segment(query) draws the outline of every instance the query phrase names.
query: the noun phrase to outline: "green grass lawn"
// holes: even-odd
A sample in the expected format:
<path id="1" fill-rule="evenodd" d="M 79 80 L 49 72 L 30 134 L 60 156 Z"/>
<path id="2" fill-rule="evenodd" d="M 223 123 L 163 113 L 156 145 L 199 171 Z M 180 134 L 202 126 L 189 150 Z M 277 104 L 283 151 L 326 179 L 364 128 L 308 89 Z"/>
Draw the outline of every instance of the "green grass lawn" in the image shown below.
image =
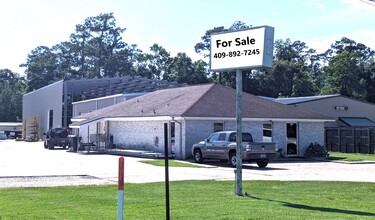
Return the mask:
<path id="1" fill-rule="evenodd" d="M 331 152 L 329 152 L 329 155 L 328 159 L 332 160 L 336 160 L 353 161 L 375 161 L 375 154 L 368 154 L 350 153 L 349 153 Z"/>
<path id="2" fill-rule="evenodd" d="M 375 219 L 375 183 L 328 182 L 312 181 L 307 182 L 297 181 L 243 181 L 243 192 L 249 194 L 242 197 L 234 194 L 235 181 L 177 181 L 170 183 L 170 210 L 171 219 L 209 219 L 213 220 L 222 219 L 333 219 Z M 107 186 L 84 186 L 37 188 L 0 188 L 0 220 L 17 219 L 117 219 L 117 186 L 112 184 Z M 165 192 L 164 183 L 131 184 L 125 184 L 125 196 L 124 219 L 132 219 L 136 220 L 153 219 L 157 220 L 165 219 Z"/>
<path id="3" fill-rule="evenodd" d="M 183 162 L 181 162 L 177 160 L 168 160 L 168 166 L 171 167 L 187 167 L 198 168 L 202 168 L 202 166 L 194 164 Z M 160 159 L 156 160 L 142 160 L 138 162 L 140 162 L 156 166 L 165 166 L 165 160 L 163 159 Z"/>

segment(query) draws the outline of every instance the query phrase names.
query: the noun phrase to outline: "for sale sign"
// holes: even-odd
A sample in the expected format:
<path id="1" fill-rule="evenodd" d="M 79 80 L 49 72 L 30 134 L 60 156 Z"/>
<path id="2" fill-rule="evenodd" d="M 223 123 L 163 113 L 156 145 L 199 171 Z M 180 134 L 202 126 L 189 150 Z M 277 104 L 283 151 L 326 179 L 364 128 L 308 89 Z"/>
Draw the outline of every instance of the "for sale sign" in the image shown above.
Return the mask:
<path id="1" fill-rule="evenodd" d="M 219 33 L 211 35 L 211 42 L 210 65 L 211 71 L 225 71 L 241 69 L 242 70 L 263 67 L 272 67 L 273 53 L 274 28 L 269 26 L 261 26 L 247 29 L 243 29 L 235 31 Z"/>

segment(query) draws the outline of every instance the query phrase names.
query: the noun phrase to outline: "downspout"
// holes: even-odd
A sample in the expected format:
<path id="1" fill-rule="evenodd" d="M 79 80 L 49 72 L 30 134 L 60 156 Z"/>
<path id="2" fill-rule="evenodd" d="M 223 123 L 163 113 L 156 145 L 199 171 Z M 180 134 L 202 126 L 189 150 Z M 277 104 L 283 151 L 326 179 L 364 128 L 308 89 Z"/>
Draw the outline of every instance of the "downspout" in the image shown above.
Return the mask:
<path id="1" fill-rule="evenodd" d="M 179 123 L 180 130 L 179 128 L 180 132 L 179 145 L 180 145 L 179 149 L 179 153 L 181 156 L 181 158 L 183 158 L 182 151 L 182 122 L 180 122 L 174 119 L 173 115 L 171 118 L 173 122 L 177 123 L 178 125 Z"/>

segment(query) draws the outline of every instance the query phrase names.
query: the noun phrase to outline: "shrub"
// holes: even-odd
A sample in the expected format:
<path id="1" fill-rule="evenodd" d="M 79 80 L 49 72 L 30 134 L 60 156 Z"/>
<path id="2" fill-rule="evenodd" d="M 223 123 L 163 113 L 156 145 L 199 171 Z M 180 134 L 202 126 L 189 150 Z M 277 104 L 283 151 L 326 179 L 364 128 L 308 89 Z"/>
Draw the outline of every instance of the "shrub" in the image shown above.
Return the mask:
<path id="1" fill-rule="evenodd" d="M 314 142 L 316 143 L 311 143 L 306 150 L 304 154 L 305 157 L 309 158 L 316 157 L 321 157 L 326 158 L 330 155 L 329 154 L 326 148 L 318 143 Z"/>

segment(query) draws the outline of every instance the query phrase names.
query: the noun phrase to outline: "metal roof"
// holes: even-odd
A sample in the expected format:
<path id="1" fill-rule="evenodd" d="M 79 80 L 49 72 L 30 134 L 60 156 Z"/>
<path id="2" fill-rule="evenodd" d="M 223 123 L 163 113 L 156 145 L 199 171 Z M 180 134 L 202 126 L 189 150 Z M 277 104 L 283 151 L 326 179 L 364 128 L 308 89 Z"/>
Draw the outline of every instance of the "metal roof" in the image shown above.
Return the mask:
<path id="1" fill-rule="evenodd" d="M 284 104 L 290 105 L 291 104 L 298 104 L 298 103 L 314 101 L 324 99 L 333 97 L 337 97 L 341 95 L 338 94 L 333 94 L 335 95 L 329 95 L 311 96 L 301 97 L 283 98 L 279 98 L 273 99 L 273 101 L 278 102 Z"/>
<path id="2" fill-rule="evenodd" d="M 150 92 L 161 89 L 167 88 L 171 88 L 185 86 L 187 85 L 185 84 L 174 82 L 169 82 L 165 80 L 161 80 L 151 79 L 135 76 L 123 76 L 125 77 L 104 78 L 82 79 L 76 79 L 68 80 L 64 81 L 64 89 L 67 95 L 75 94 L 79 94 L 84 96 L 87 98 L 95 98 L 107 96 L 117 94 L 134 93 L 145 92 Z"/>

